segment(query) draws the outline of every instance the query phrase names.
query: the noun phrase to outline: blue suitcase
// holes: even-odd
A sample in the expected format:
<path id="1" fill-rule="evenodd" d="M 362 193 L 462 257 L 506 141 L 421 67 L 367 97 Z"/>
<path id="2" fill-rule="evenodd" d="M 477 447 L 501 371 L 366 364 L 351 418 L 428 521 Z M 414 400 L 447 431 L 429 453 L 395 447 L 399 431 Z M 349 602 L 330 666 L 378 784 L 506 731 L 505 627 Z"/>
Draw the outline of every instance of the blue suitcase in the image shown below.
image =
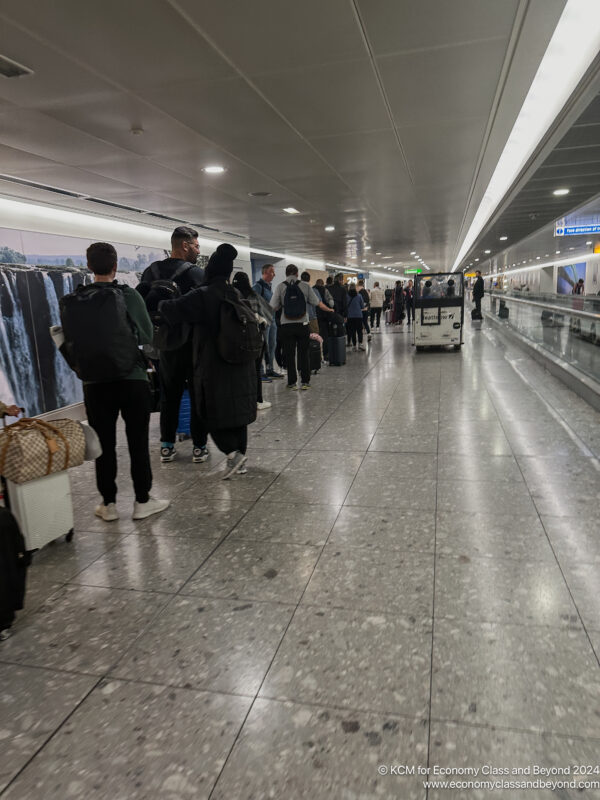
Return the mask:
<path id="1" fill-rule="evenodd" d="M 189 391 L 185 389 L 181 399 L 177 429 L 177 435 L 178 441 L 182 441 L 190 437 L 191 433 L 190 427 L 191 407 L 191 403 Z"/>

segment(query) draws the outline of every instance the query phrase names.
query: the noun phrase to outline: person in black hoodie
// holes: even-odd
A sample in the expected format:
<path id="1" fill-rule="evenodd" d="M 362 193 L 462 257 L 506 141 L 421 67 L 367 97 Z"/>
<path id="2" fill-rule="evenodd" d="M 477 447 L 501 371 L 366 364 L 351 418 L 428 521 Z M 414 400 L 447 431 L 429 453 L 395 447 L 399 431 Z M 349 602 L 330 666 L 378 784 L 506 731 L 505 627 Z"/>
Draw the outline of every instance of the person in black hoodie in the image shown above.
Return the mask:
<path id="1" fill-rule="evenodd" d="M 476 270 L 476 280 L 473 287 L 472 294 L 476 309 L 476 316 L 478 319 L 482 319 L 481 306 L 481 302 L 484 295 L 484 282 L 480 271 Z"/>
<path id="2" fill-rule="evenodd" d="M 256 369 L 254 361 L 241 364 L 230 364 L 220 356 L 217 347 L 217 338 L 219 334 L 221 305 L 224 298 L 232 293 L 239 299 L 241 294 L 229 283 L 237 250 L 232 246 L 224 242 L 211 256 L 205 271 L 205 285 L 175 300 L 164 301 L 158 306 L 163 319 L 170 325 L 186 322 L 195 325 L 193 340 L 195 400 L 198 412 L 218 448 L 228 456 L 224 479 L 230 478 L 233 474 L 246 472 L 247 426 L 257 419 L 257 390 Z"/>
<path id="3" fill-rule="evenodd" d="M 343 284 L 343 273 L 338 273 L 335 277 L 333 284 L 328 288 L 334 302 L 334 311 L 344 318 L 344 323 L 347 319 L 348 313 L 348 302 L 349 302 L 347 289 Z"/>
<path id="4" fill-rule="evenodd" d="M 171 350 L 161 350 L 158 369 L 161 392 L 160 411 L 161 462 L 172 462 L 176 455 L 175 442 L 181 400 L 186 384 L 190 393 L 190 429 L 193 445 L 192 461 L 198 464 L 208 459 L 207 432 L 198 415 L 193 395 L 193 371 L 192 340 L 191 332 L 188 340 L 179 348 Z M 187 226 L 180 226 L 173 231 L 171 238 L 172 253 L 169 258 L 155 262 L 145 269 L 137 289 L 144 298 L 150 311 L 154 311 L 152 283 L 157 280 L 172 280 L 178 287 L 181 294 L 186 294 L 201 285 L 204 280 L 204 271 L 196 265 L 199 247 L 197 231 Z"/>

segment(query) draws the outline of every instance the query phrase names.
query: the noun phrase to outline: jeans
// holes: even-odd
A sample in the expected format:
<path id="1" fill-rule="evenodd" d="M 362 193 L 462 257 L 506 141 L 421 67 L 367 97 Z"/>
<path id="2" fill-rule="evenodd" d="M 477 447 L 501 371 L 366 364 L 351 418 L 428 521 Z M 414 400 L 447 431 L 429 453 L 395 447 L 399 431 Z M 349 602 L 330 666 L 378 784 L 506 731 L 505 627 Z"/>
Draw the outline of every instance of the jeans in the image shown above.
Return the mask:
<path id="1" fill-rule="evenodd" d="M 192 341 L 177 350 L 161 352 L 159 363 L 159 376 L 161 391 L 160 416 L 160 429 L 161 441 L 173 444 L 176 440 L 176 434 L 181 400 L 186 384 L 190 394 L 191 407 L 190 412 L 190 431 L 194 447 L 206 446 L 207 440 L 207 431 L 198 414 L 194 394 Z"/>
<path id="2" fill-rule="evenodd" d="M 351 341 L 353 346 L 356 346 L 358 337 L 358 343 L 362 345 L 363 339 L 363 317 L 359 318 L 348 318 L 347 323 L 347 328 L 348 336 Z"/>
<path id="3" fill-rule="evenodd" d="M 211 431 L 211 436 L 216 445 L 219 450 L 227 455 L 236 451 L 245 454 L 247 449 L 247 425 L 234 428 L 220 429 Z"/>
<path id="4" fill-rule="evenodd" d="M 148 380 L 122 380 L 119 381 L 89 384 L 84 386 L 84 399 L 88 422 L 98 435 L 102 449 L 102 454 L 95 462 L 97 487 L 105 505 L 115 502 L 117 493 L 116 423 L 120 412 L 124 421 L 130 460 L 131 475 L 137 502 L 147 503 L 152 482 L 149 448 L 150 392 Z"/>
<path id="5" fill-rule="evenodd" d="M 363 310 L 362 314 L 363 316 L 363 327 L 367 334 L 370 334 L 370 330 L 368 318 L 369 314 L 368 310 Z"/>
<path id="6" fill-rule="evenodd" d="M 265 353 L 264 353 L 267 372 L 272 372 L 274 369 L 274 361 L 277 337 L 277 326 L 274 320 L 273 322 L 266 330 L 264 334 L 265 344 Z"/>
<path id="7" fill-rule="evenodd" d="M 382 309 L 381 307 L 375 308 L 371 307 L 370 312 L 370 322 L 371 328 L 375 328 L 380 329 L 380 324 Z M 374 323 L 376 319 L 376 324 Z"/>
<path id="8" fill-rule="evenodd" d="M 296 385 L 297 379 L 296 362 L 300 368 L 301 380 L 303 384 L 310 384 L 309 350 L 310 334 L 309 326 L 301 323 L 287 323 L 280 326 L 279 332 L 286 364 L 288 379 L 288 385 Z"/>

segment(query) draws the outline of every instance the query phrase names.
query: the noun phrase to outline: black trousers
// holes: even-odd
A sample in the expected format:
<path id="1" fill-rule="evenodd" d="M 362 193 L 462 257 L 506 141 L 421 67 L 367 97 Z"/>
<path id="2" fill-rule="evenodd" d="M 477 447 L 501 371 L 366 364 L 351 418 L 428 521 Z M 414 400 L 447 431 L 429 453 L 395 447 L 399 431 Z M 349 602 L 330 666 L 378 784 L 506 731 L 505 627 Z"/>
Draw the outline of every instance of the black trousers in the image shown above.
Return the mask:
<path id="1" fill-rule="evenodd" d="M 379 328 L 381 319 L 382 307 L 375 308 L 371 307 L 370 312 L 370 324 L 372 328 Z"/>
<path id="2" fill-rule="evenodd" d="M 354 346 L 357 344 L 357 336 L 358 338 L 358 343 L 362 345 L 363 339 L 363 319 L 362 318 L 348 318 L 347 323 L 347 330 L 348 336 Z"/>
<path id="3" fill-rule="evenodd" d="M 190 416 L 190 432 L 194 447 L 200 447 L 206 445 L 207 439 L 207 431 L 198 414 L 194 395 L 193 372 L 193 359 L 192 342 L 190 341 L 182 347 L 172 351 L 161 351 L 159 366 L 159 377 L 161 390 L 160 413 L 160 433 L 162 442 L 175 443 L 181 399 L 185 388 L 189 390 L 191 403 Z"/>
<path id="4" fill-rule="evenodd" d="M 481 316 L 481 305 L 482 297 L 480 296 L 476 296 L 478 297 L 473 297 L 473 298 L 478 316 Z"/>
<path id="5" fill-rule="evenodd" d="M 262 382 L 262 361 L 263 357 L 262 355 L 256 360 L 257 386 L 257 403 L 263 403 Z"/>
<path id="6" fill-rule="evenodd" d="M 152 475 L 149 450 L 150 391 L 148 382 L 144 380 L 124 380 L 112 382 L 84 385 L 84 398 L 88 422 L 98 435 L 102 448 L 102 454 L 95 462 L 97 487 L 106 505 L 115 502 L 117 493 L 116 423 L 120 412 L 124 420 L 127 440 L 130 457 L 131 473 L 136 500 L 142 503 L 147 502 L 152 483 Z"/>
<path id="7" fill-rule="evenodd" d="M 228 454 L 238 451 L 245 454 L 247 449 L 247 426 L 240 426 L 240 427 L 221 429 L 211 431 L 211 436 L 217 447 L 223 453 Z"/>
<path id="8" fill-rule="evenodd" d="M 296 360 L 299 366 L 302 383 L 306 384 L 310 383 L 309 348 L 310 340 L 310 331 L 309 326 L 301 323 L 287 323 L 280 326 L 279 331 L 287 370 L 288 380 L 288 385 L 296 384 L 297 380 Z"/>
<path id="9" fill-rule="evenodd" d="M 415 302 L 411 301 L 406 303 L 407 324 L 410 324 L 411 318 L 412 316 L 412 320 L 414 323 L 415 315 L 414 303 Z"/>

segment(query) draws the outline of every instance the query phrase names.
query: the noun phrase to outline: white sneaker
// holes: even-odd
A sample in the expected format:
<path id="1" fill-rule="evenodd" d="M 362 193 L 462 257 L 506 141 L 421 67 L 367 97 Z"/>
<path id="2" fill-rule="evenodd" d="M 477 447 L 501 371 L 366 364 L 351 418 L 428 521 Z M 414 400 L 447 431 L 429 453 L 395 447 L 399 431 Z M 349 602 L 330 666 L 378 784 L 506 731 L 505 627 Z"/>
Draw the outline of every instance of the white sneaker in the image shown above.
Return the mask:
<path id="1" fill-rule="evenodd" d="M 153 498 L 151 495 L 146 503 L 135 502 L 132 518 L 135 520 L 143 519 L 157 513 L 164 511 L 170 504 L 169 500 Z"/>
<path id="2" fill-rule="evenodd" d="M 228 479 L 234 474 L 240 471 L 247 460 L 247 456 L 236 450 L 233 454 L 228 455 L 226 465 L 226 471 L 223 476 L 223 480 Z"/>
<path id="3" fill-rule="evenodd" d="M 366 348 L 365 347 L 363 344 L 359 344 L 361 345 L 358 345 L 358 350 L 365 351 Z"/>
<path id="4" fill-rule="evenodd" d="M 114 521 L 119 519 L 119 514 L 116 507 L 115 503 L 110 503 L 107 505 L 101 504 L 96 507 L 94 512 L 96 516 L 98 516 L 107 522 Z"/>
<path id="5" fill-rule="evenodd" d="M 260 410 L 265 410 L 271 407 L 272 407 L 272 403 L 268 401 L 257 402 L 257 409 Z"/>

